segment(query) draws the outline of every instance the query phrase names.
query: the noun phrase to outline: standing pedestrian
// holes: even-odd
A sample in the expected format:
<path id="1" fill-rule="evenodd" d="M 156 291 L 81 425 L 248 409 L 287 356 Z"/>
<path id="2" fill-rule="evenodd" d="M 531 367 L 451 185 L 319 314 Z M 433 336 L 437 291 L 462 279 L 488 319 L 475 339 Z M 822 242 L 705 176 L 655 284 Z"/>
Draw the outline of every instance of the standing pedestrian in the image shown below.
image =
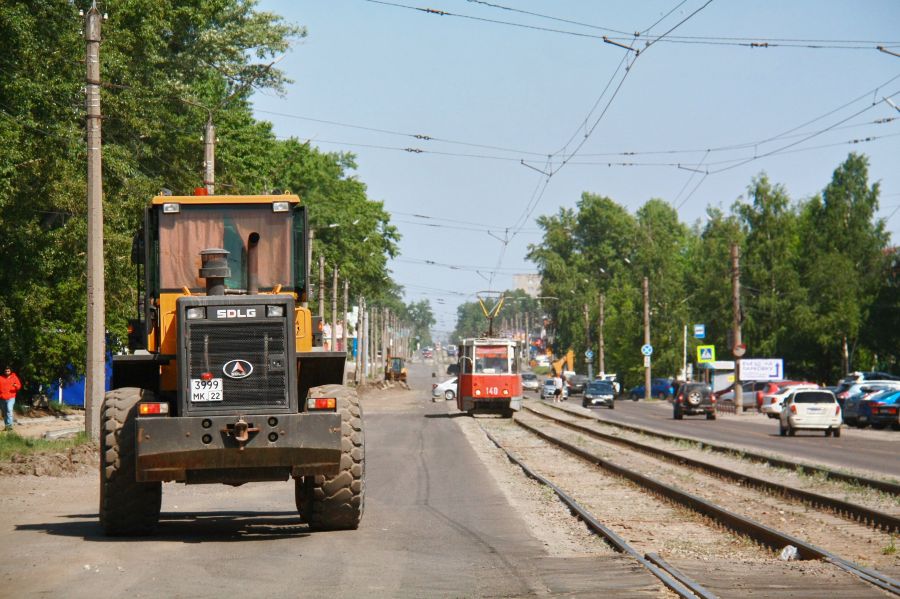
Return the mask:
<path id="1" fill-rule="evenodd" d="M 20 380 L 8 364 L 4 369 L 3 373 L 0 377 L 0 407 L 3 411 L 5 426 L 5 430 L 9 431 L 13 429 L 14 420 L 13 413 L 14 406 L 17 393 L 22 387 Z"/>
<path id="2" fill-rule="evenodd" d="M 563 380 L 557 372 L 553 378 L 554 386 L 554 396 L 553 403 L 561 403 L 562 399 Z"/>

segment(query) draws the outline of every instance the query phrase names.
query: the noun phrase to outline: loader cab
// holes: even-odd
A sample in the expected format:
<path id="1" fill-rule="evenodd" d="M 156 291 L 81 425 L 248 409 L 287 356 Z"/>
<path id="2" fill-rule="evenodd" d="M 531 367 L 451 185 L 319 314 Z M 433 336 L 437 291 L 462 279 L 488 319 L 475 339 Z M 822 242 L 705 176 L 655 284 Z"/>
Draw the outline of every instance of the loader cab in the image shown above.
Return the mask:
<path id="1" fill-rule="evenodd" d="M 138 304 L 139 321 L 133 321 L 129 337 L 133 349 L 144 348 L 153 353 L 175 354 L 174 317 L 174 301 L 180 296 L 206 294 L 206 282 L 200 276 L 201 252 L 212 247 L 226 250 L 229 275 L 223 280 L 224 295 L 244 295 L 256 293 L 291 293 L 298 302 L 305 301 L 307 292 L 307 224 L 306 213 L 297 196 L 156 196 L 145 211 L 144 226 L 133 242 L 132 257 L 138 264 L 140 288 Z M 251 235 L 258 239 L 255 280 L 251 280 L 251 266 L 248 262 Z"/>

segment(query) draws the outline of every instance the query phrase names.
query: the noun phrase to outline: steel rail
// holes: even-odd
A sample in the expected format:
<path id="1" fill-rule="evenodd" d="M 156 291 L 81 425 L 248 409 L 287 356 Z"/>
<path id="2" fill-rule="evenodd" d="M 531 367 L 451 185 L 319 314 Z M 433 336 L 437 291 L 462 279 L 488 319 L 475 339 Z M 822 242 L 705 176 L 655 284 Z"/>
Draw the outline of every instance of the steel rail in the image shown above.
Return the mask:
<path id="1" fill-rule="evenodd" d="M 636 441 L 619 437 L 598 431 L 577 423 L 562 420 L 526 405 L 526 410 L 541 417 L 552 421 L 560 425 L 608 442 L 628 447 L 654 456 L 685 465 L 725 478 L 747 484 L 760 489 L 798 500 L 818 508 L 826 508 L 841 516 L 846 516 L 868 525 L 890 532 L 900 532 L 900 518 L 880 511 L 839 499 L 800 489 L 735 471 L 724 467 L 718 466 Z M 574 417 L 578 414 L 566 412 Z"/>
<path id="2" fill-rule="evenodd" d="M 600 522 L 573 498 L 560 488 L 532 469 L 514 454 L 507 449 L 489 432 L 482 427 L 483 432 L 494 445 L 504 452 L 510 461 L 520 467 L 527 476 L 550 488 L 589 529 L 605 539 L 616 551 L 631 556 L 654 575 L 667 587 L 683 599 L 716 599 L 716 596 L 691 580 L 669 564 L 657 565 L 634 549 L 623 538 Z"/>
<path id="3" fill-rule="evenodd" d="M 591 463 L 631 481 L 657 494 L 709 518 L 739 534 L 746 536 L 776 550 L 781 549 L 788 545 L 796 547 L 800 558 L 806 560 L 825 560 L 858 577 L 896 595 L 900 595 L 900 582 L 880 572 L 866 568 L 831 553 L 826 550 L 788 534 L 769 527 L 763 524 L 725 509 L 704 499 L 611 462 L 553 436 L 516 418 L 515 422 L 521 427 L 541 438 Z"/>
<path id="4" fill-rule="evenodd" d="M 855 485 L 876 489 L 893 495 L 900 496 L 900 484 L 887 481 L 840 472 L 829 468 L 802 463 L 735 448 L 691 437 L 687 437 L 670 434 L 639 426 L 595 417 L 594 419 L 604 424 L 621 428 L 653 437 L 674 441 L 684 441 L 694 443 L 704 449 L 708 449 L 715 452 L 733 455 L 756 462 L 768 464 L 775 467 L 798 471 L 804 474 L 820 476 L 827 479 L 850 483 Z M 575 416 L 586 418 L 590 417 L 565 408 L 549 404 L 541 404 Z"/>

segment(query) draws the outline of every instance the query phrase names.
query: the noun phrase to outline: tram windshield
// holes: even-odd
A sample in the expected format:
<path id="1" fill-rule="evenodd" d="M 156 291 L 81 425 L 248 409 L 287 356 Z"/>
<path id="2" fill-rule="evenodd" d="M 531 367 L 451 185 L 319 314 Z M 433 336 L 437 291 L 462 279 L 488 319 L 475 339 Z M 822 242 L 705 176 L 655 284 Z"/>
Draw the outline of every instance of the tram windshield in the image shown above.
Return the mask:
<path id="1" fill-rule="evenodd" d="M 470 355 L 461 360 L 465 372 L 471 373 L 472 365 L 474 361 L 474 374 L 515 374 L 517 370 L 514 348 L 508 345 L 480 346 L 465 349 L 469 350 L 474 349 L 474 356 Z"/>

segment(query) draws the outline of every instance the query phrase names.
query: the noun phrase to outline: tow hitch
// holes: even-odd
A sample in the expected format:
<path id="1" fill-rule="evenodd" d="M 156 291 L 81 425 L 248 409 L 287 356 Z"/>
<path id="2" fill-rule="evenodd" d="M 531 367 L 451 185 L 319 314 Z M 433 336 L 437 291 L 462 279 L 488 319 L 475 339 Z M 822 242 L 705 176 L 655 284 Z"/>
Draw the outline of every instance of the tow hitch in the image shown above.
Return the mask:
<path id="1" fill-rule="evenodd" d="M 249 441 L 251 432 L 253 434 L 258 433 L 260 429 L 257 427 L 253 427 L 242 418 L 244 417 L 239 417 L 239 419 L 235 424 L 226 426 L 221 432 L 228 436 L 232 436 L 238 445 L 239 450 L 243 451 L 245 444 Z"/>

